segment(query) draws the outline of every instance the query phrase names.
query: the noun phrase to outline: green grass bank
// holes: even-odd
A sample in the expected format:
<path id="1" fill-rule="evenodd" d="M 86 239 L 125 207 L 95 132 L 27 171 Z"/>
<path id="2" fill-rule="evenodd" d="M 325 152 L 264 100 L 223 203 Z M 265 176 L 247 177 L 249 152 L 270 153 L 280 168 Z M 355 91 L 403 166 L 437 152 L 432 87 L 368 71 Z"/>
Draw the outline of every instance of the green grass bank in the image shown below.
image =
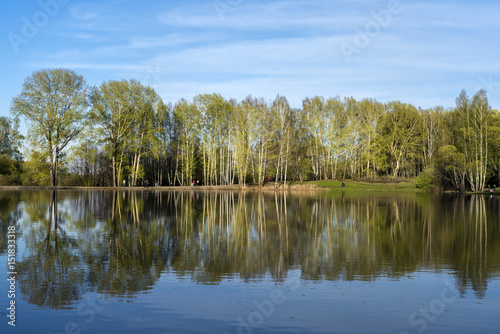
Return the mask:
<path id="1" fill-rule="evenodd" d="M 415 181 L 414 179 L 410 179 L 405 181 L 393 182 L 368 182 L 356 181 L 348 180 L 344 181 L 346 187 L 342 187 L 342 181 L 330 180 L 315 181 L 305 182 L 307 183 L 311 183 L 333 190 L 356 191 L 372 191 L 377 192 L 384 191 L 393 192 L 397 191 L 416 192 L 422 192 L 421 189 L 416 188 Z"/>

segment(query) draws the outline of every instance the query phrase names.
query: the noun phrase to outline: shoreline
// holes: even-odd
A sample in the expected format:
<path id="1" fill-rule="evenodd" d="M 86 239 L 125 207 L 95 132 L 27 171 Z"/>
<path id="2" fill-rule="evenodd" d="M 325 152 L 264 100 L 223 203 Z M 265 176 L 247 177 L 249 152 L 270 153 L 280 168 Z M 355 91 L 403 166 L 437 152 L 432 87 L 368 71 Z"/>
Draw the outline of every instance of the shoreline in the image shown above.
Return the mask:
<path id="1" fill-rule="evenodd" d="M 0 186 L 0 191 L 32 190 L 36 191 L 43 190 L 98 190 L 137 191 L 208 191 L 241 191 L 264 192 L 330 192 L 334 191 L 341 192 L 360 192 L 371 193 L 378 192 L 382 193 L 389 192 L 422 193 L 433 193 L 435 192 L 414 188 L 410 188 L 411 184 L 409 182 L 404 188 L 395 187 L 393 183 L 373 183 L 369 184 L 364 182 L 354 181 L 349 182 L 349 186 L 341 187 L 339 181 L 326 181 L 329 183 L 323 185 L 315 183 L 319 181 L 307 181 L 305 182 L 290 182 L 285 189 L 283 183 L 279 183 L 275 188 L 275 183 L 268 183 L 263 186 L 251 185 L 241 186 L 237 184 L 231 185 L 189 186 L 160 186 L 112 187 L 108 186 L 102 187 L 90 186 L 92 187 L 80 186 L 59 186 L 55 187 L 45 186 Z M 467 192 L 463 193 L 452 191 L 445 191 L 440 194 L 470 195 L 479 194 L 495 196 L 496 192 L 490 192 L 486 191 L 480 192 Z"/>

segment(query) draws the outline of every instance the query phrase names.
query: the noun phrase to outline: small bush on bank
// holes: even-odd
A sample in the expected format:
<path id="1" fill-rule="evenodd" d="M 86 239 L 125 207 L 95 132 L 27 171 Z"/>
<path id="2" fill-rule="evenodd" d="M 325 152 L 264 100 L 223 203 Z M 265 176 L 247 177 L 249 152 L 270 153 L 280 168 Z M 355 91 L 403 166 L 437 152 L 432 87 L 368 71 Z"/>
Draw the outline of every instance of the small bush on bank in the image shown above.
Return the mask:
<path id="1" fill-rule="evenodd" d="M 431 191 L 435 190 L 439 188 L 439 180 L 433 167 L 427 167 L 420 173 L 416 180 L 416 187 L 419 189 L 428 190 L 426 191 Z"/>

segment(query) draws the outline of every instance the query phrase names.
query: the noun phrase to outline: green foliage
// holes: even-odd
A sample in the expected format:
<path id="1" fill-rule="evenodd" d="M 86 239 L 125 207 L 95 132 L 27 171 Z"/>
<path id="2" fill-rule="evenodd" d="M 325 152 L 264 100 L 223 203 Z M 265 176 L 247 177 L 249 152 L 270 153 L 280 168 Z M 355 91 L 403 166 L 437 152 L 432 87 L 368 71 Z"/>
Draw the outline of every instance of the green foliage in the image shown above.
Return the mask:
<path id="1" fill-rule="evenodd" d="M 7 155 L 3 154 L 0 157 L 0 185 L 21 185 L 21 162 L 17 160 L 11 158 Z"/>
<path id="2" fill-rule="evenodd" d="M 135 109 L 134 101 L 135 89 L 140 84 L 134 80 L 128 81 L 122 80 L 120 81 L 111 81 L 102 83 L 99 87 L 93 87 L 90 94 L 90 101 L 92 108 L 90 112 L 90 120 L 102 142 L 108 147 L 108 151 L 112 159 L 113 179 L 113 186 L 117 186 L 121 182 L 122 176 L 123 161 L 127 148 L 127 142 L 133 133 L 136 120 L 134 113 Z"/>
<path id="3" fill-rule="evenodd" d="M 5 117 L 0 117 L 0 154 L 6 155 L 11 158 L 20 161 L 22 157 L 20 150 L 21 145 L 24 138 L 19 132 L 19 119 L 16 117 L 12 119 Z"/>
<path id="4" fill-rule="evenodd" d="M 189 185 L 193 180 L 196 167 L 197 156 L 195 155 L 196 151 L 196 147 L 201 130 L 203 122 L 202 116 L 194 103 L 191 103 L 183 99 L 175 105 L 173 112 L 173 118 L 177 134 L 177 140 L 175 143 L 177 172 L 178 182 L 183 185 Z M 209 154 L 212 152 L 207 148 Z M 203 134 L 208 136 L 211 133 Z M 207 96 L 202 99 L 206 100 Z"/>
<path id="5" fill-rule="evenodd" d="M 451 186 L 455 190 L 462 192 L 465 191 L 465 177 L 466 171 L 464 161 L 464 155 L 458 151 L 457 147 L 450 144 L 439 149 L 436 155 L 435 162 L 435 171 L 443 184 L 445 189 Z"/>
<path id="6" fill-rule="evenodd" d="M 50 167 L 47 161 L 47 154 L 35 151 L 31 151 L 29 155 L 27 160 L 23 163 L 23 172 L 21 176 L 21 181 L 23 186 L 46 186 L 50 185 Z"/>
<path id="7" fill-rule="evenodd" d="M 300 160 L 300 161 L 297 165 L 297 171 L 298 179 L 301 181 L 309 181 L 314 179 L 314 175 L 312 171 L 312 163 L 310 159 L 311 158 L 305 158 Z"/>
<path id="8" fill-rule="evenodd" d="M 439 188 L 439 179 L 436 174 L 434 167 L 427 167 L 422 171 L 416 179 L 416 186 L 419 190 L 420 189 L 428 191 L 432 191 L 435 190 Z"/>
<path id="9" fill-rule="evenodd" d="M 400 176 L 409 176 L 402 173 L 403 168 L 406 173 L 411 172 L 407 166 L 407 161 L 414 161 L 421 155 L 420 152 L 422 136 L 421 129 L 421 118 L 417 110 L 414 106 L 402 103 L 398 101 L 394 101 L 387 104 L 387 111 L 383 116 L 382 120 L 379 124 L 377 131 L 379 135 L 377 144 L 382 147 L 378 150 L 388 155 L 384 161 L 390 161 L 390 167 L 394 178 Z"/>
<path id="10" fill-rule="evenodd" d="M 464 177 L 468 182 L 469 186 L 472 191 L 482 191 L 484 188 L 488 166 L 488 121 L 492 112 L 486 94 L 485 90 L 480 90 L 471 98 L 468 97 L 466 92 L 462 91 L 456 102 L 457 105 L 454 111 L 454 115 L 457 120 L 454 131 L 458 149 L 463 155 L 465 172 Z"/>
<path id="11" fill-rule="evenodd" d="M 59 185 L 62 186 L 87 186 L 89 185 L 84 175 L 77 174 L 73 173 L 69 174 L 65 173 L 60 175 Z"/>
<path id="12" fill-rule="evenodd" d="M 500 113 L 496 110 L 492 112 L 489 118 L 488 125 L 488 155 L 489 153 L 488 162 L 488 166 L 490 170 L 490 173 L 499 185 L 500 181 Z"/>
<path id="13" fill-rule="evenodd" d="M 106 81 L 98 87 L 93 88 L 90 95 L 90 101 L 92 108 L 90 115 L 90 120 L 96 131 L 96 135 L 106 147 L 112 161 L 113 179 L 113 186 L 119 185 L 124 178 L 125 166 L 130 172 L 130 183 L 135 185 L 140 177 L 140 160 L 144 155 L 157 157 L 161 154 L 160 150 L 162 146 L 159 142 L 160 124 L 165 121 L 165 115 L 166 107 L 157 93 L 150 87 L 144 86 L 136 80 Z M 127 159 L 131 165 L 127 166 Z"/>
<path id="14" fill-rule="evenodd" d="M 5 117 L 0 117 L 0 185 L 17 185 L 21 184 L 21 172 L 22 166 L 21 162 L 22 156 L 19 150 L 23 136 L 20 135 L 18 131 L 18 120 L 16 119 L 12 120 Z"/>
<path id="15" fill-rule="evenodd" d="M 40 70 L 25 79 L 22 92 L 12 100 L 11 110 L 15 117 L 22 117 L 27 121 L 28 129 L 28 134 L 31 140 L 40 143 L 49 157 L 50 173 L 50 186 L 57 186 L 57 179 L 59 158 L 66 146 L 79 135 L 85 125 L 86 117 L 87 98 L 86 94 L 87 90 L 86 82 L 83 77 L 70 70 L 64 69 L 53 69 L 51 70 Z"/>

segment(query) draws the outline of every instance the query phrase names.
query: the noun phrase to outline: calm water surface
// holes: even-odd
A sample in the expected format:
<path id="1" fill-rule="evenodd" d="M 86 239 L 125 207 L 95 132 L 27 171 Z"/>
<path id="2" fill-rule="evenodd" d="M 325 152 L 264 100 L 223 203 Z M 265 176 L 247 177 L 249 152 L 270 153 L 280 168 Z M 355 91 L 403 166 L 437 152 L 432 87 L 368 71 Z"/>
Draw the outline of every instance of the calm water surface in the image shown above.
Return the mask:
<path id="1" fill-rule="evenodd" d="M 500 198 L 491 196 L 435 196 L 424 194 L 378 194 L 370 193 L 290 194 L 227 192 L 94 191 L 0 191 L 0 258 L 2 277 L 7 277 L 8 227 L 16 226 L 16 328 L 8 325 L 9 281 L 0 279 L 0 332 L 35 333 L 385 333 L 500 333 Z"/>

